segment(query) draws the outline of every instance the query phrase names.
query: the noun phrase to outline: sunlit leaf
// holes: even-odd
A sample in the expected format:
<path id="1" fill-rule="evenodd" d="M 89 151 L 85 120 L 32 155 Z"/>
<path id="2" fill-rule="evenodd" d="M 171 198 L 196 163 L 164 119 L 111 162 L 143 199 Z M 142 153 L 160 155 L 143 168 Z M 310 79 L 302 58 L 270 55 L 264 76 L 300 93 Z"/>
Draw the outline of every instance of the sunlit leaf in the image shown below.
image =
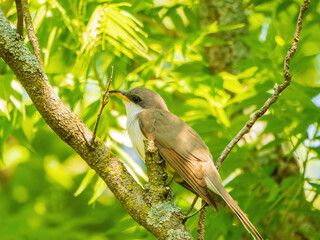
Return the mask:
<path id="1" fill-rule="evenodd" d="M 81 194 L 87 187 L 92 180 L 93 176 L 94 178 L 95 172 L 95 171 L 91 169 L 88 169 L 87 173 L 86 174 L 75 193 L 74 192 L 74 196 L 77 196 Z"/>
<path id="2" fill-rule="evenodd" d="M 96 201 L 101 195 L 106 188 L 107 187 L 104 181 L 100 178 L 98 178 L 97 182 L 95 184 L 94 189 L 94 193 L 90 200 L 89 200 L 88 204 L 90 205 Z"/>

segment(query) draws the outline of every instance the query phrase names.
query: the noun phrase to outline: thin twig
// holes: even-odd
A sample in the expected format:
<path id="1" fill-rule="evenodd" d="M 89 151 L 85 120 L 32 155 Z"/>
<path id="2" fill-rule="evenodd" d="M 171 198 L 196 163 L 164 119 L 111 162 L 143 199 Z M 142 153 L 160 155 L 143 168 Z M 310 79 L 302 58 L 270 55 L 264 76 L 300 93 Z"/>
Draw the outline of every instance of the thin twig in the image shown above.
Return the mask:
<path id="1" fill-rule="evenodd" d="M 107 104 L 109 101 L 109 91 L 110 85 L 112 81 L 113 75 L 113 65 L 111 68 L 111 72 L 109 81 L 107 85 L 107 87 L 103 95 L 100 110 L 98 114 L 96 122 L 94 128 L 93 135 L 91 141 L 91 146 L 94 142 L 96 137 L 96 133 L 98 125 L 102 112 L 104 108 Z"/>
<path id="2" fill-rule="evenodd" d="M 184 220 L 185 221 L 190 218 L 196 215 L 201 211 L 209 205 L 204 201 L 202 201 L 202 205 L 201 208 L 192 214 L 185 217 Z"/>
<path id="3" fill-rule="evenodd" d="M 202 209 L 200 213 L 198 224 L 197 231 L 198 233 L 197 240 L 204 240 L 205 230 L 205 222 L 207 210 L 206 206 L 205 208 Z"/>
<path id="4" fill-rule="evenodd" d="M 43 63 L 41 57 L 41 52 L 38 40 L 34 32 L 34 30 L 28 4 L 28 0 L 20 0 L 22 4 L 22 5 L 24 20 L 27 30 L 29 40 L 32 47 L 35 55 L 40 66 L 43 71 Z"/>
<path id="5" fill-rule="evenodd" d="M 233 148 L 244 135 L 249 132 L 249 131 L 258 118 L 262 116 L 277 99 L 282 91 L 290 85 L 291 79 L 292 77 L 289 71 L 290 63 L 291 59 L 294 55 L 296 51 L 299 40 L 300 33 L 302 28 L 302 23 L 304 15 L 310 4 L 310 0 L 304 0 L 304 4 L 300 6 L 300 10 L 293 42 L 291 46 L 288 50 L 284 62 L 284 70 L 283 68 L 284 76 L 284 82 L 280 85 L 274 89 L 273 95 L 269 97 L 262 107 L 254 113 L 250 119 L 245 125 L 238 133 L 230 142 L 223 151 L 220 156 L 217 160 L 216 164 L 216 168 L 219 170 L 223 161 L 227 156 Z"/>
<path id="6" fill-rule="evenodd" d="M 174 174 L 174 175 L 167 184 L 168 188 L 170 186 L 177 176 L 177 173 Z"/>
<path id="7" fill-rule="evenodd" d="M 17 31 L 19 35 L 23 38 L 23 26 L 24 28 L 23 21 L 24 15 L 22 7 L 22 3 L 21 1 L 23 0 L 15 0 L 17 12 Z"/>
<path id="8" fill-rule="evenodd" d="M 189 208 L 185 214 L 187 215 L 191 212 L 195 205 L 199 197 L 197 194 L 195 198 L 194 198 L 192 203 Z"/>

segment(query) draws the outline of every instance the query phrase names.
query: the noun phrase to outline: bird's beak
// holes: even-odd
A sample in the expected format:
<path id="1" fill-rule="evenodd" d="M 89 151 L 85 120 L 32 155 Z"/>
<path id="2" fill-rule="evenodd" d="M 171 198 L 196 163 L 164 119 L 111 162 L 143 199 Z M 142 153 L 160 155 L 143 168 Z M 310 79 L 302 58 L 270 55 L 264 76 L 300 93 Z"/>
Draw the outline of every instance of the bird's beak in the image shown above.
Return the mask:
<path id="1" fill-rule="evenodd" d="M 130 101 L 126 96 L 126 91 L 116 90 L 112 90 L 108 92 L 112 95 L 114 95 L 120 98 L 124 101 L 128 102 Z"/>

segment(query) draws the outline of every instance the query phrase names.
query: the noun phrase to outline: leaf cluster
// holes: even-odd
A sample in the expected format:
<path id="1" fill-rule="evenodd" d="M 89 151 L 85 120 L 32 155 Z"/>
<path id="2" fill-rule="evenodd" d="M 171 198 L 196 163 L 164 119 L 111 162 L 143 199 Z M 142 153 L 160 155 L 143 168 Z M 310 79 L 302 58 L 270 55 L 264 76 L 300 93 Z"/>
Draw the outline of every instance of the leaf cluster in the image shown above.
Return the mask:
<path id="1" fill-rule="evenodd" d="M 129 1 L 53 0 L 49 1 L 30 1 L 30 7 L 36 32 L 42 51 L 45 71 L 51 84 L 59 96 L 70 109 L 78 114 L 89 127 L 93 128 L 110 71 L 114 65 L 114 77 L 111 88 L 126 90 L 132 87 L 145 86 L 158 92 L 166 101 L 170 110 L 184 120 L 198 132 L 210 148 L 213 159 L 217 159 L 224 148 L 249 118 L 251 113 L 258 109 L 272 93 L 274 87 L 283 81 L 283 62 L 286 51 L 292 42 L 300 1 L 242 1 L 243 10 L 248 20 L 225 24 L 216 21 L 203 25 L 203 1 Z M 69 147 L 60 141 L 46 125 L 13 74 L 4 62 L 0 62 L 0 235 L 5 239 L 152 239 L 151 235 L 133 221 L 122 208 L 102 182 Z M 319 187 L 320 173 L 320 120 L 320 50 L 319 1 L 311 1 L 310 8 L 307 12 L 297 52 L 291 63 L 292 85 L 281 94 L 278 100 L 239 143 L 222 165 L 220 172 L 226 186 L 242 208 L 265 237 L 271 239 L 319 239 L 320 209 Z M 147 181 L 144 165 L 132 148 L 125 130 L 125 110 L 120 100 L 112 99 L 103 112 L 97 133 L 123 161 L 135 178 L 143 184 Z M 209 209 L 207 216 L 206 231 L 207 239 L 238 239 L 246 234 L 242 227 L 234 226 L 235 217 L 223 208 L 218 215 Z M 231 68 L 215 74 L 211 72 L 207 54 L 209 48 L 223 48 L 227 46 L 245 52 L 247 57 L 234 63 Z M 193 198 L 192 194 L 174 184 L 175 203 L 183 209 L 187 209 Z M 8 19 L 15 25 L 17 18 L 13 1 L 8 0 L 0 4 Z M 197 218 L 187 222 L 189 228 L 196 236 Z M 233 32 L 235 37 L 229 39 L 218 37 Z M 238 41 L 245 45 L 233 44 Z"/>

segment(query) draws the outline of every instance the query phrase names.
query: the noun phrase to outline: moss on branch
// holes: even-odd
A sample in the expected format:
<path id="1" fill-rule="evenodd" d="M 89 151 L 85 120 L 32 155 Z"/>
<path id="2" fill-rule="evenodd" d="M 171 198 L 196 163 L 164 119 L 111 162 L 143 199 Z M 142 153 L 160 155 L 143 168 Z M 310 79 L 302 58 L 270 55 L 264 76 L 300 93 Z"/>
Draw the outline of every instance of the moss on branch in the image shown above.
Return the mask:
<path id="1" fill-rule="evenodd" d="M 191 235 L 183 224 L 181 216 L 173 213 L 160 224 L 153 224 L 151 220 L 152 205 L 165 199 L 156 195 L 153 189 L 146 191 L 139 185 L 129 173 L 122 162 L 105 145 L 99 138 L 93 148 L 87 145 L 87 139 L 92 138 L 92 133 L 80 119 L 64 105 L 54 91 L 49 82 L 47 77 L 42 70 L 34 55 L 32 55 L 19 36 L 11 26 L 0 9 L 0 56 L 9 66 L 25 89 L 37 109 L 51 129 L 65 142 L 76 151 L 99 176 L 105 181 L 107 185 L 126 210 L 132 217 L 135 220 L 159 239 L 168 239 L 169 230 L 177 231 L 179 229 L 190 238 L 182 238 L 184 239 L 190 239 Z M 158 221 L 154 218 L 153 221 Z M 157 196 L 156 200 L 153 199 Z"/>

